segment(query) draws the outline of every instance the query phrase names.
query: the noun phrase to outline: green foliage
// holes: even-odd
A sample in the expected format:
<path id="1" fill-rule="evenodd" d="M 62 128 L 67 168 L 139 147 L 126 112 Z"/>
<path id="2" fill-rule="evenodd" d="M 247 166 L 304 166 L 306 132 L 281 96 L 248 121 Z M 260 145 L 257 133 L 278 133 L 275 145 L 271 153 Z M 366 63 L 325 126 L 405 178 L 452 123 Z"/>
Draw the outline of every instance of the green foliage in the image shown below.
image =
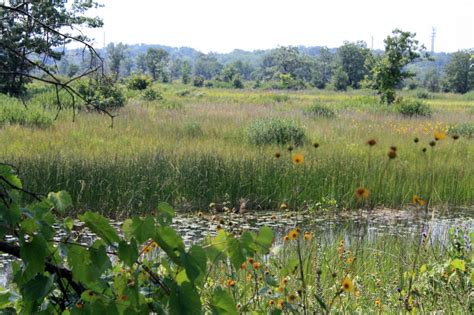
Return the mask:
<path id="1" fill-rule="evenodd" d="M 158 49 L 153 48 L 149 48 L 146 53 L 144 57 L 144 61 L 148 72 L 152 77 L 153 81 L 168 82 L 170 81 L 169 66 L 169 53 L 165 50 L 160 48 Z"/>
<path id="2" fill-rule="evenodd" d="M 389 104 L 394 103 L 396 95 L 395 90 L 402 83 L 404 79 L 410 78 L 415 75 L 405 70 L 405 68 L 408 64 L 421 57 L 424 51 L 424 47 L 418 45 L 418 41 L 414 39 L 415 34 L 397 29 L 392 32 L 393 36 L 389 36 L 384 40 L 385 46 L 385 51 L 383 56 L 374 60 L 374 65 L 371 73 L 369 77 L 369 84 L 371 88 L 375 89 L 381 98 L 381 102 Z"/>
<path id="3" fill-rule="evenodd" d="M 268 118 L 266 119 L 259 119 L 254 121 L 248 129 L 248 138 L 251 143 L 258 145 L 278 144 L 282 145 L 290 143 L 297 145 L 302 145 L 305 140 L 305 131 L 293 121 L 280 118 Z"/>
<path id="4" fill-rule="evenodd" d="M 70 39 L 76 37 L 69 31 L 85 27 L 95 28 L 103 26 L 102 19 L 95 17 L 87 17 L 86 11 L 99 5 L 94 1 L 77 1 L 71 5 L 63 1 L 42 1 L 28 2 L 27 6 L 13 0 L 2 1 L 3 6 L 0 10 L 0 47 L 2 52 L 0 56 L 0 92 L 16 96 L 24 94 L 26 90 L 25 85 L 31 81 L 30 77 L 32 69 L 39 70 L 35 63 L 38 57 L 55 61 L 60 60 L 63 54 L 59 48 L 63 47 Z M 80 39 L 86 42 L 91 41 L 87 36 L 79 35 Z M 68 38 L 61 36 L 62 31 Z M 54 67 L 49 70 L 54 72 Z M 42 67 L 48 67 L 44 63 Z M 45 73 L 42 69 L 38 71 Z"/>
<path id="5" fill-rule="evenodd" d="M 47 313 L 62 314 L 85 312 L 115 314 L 138 314 L 162 312 L 173 314 L 202 314 L 203 302 L 207 302 L 215 314 L 237 314 L 236 299 L 216 283 L 211 285 L 212 297 L 205 297 L 207 287 L 203 285 L 216 262 L 216 254 L 221 260 L 227 260 L 237 269 L 247 258 L 259 254 L 268 254 L 273 243 L 274 235 L 271 229 L 264 227 L 257 233 L 247 231 L 240 239 L 222 230 L 204 246 L 196 244 L 187 249 L 182 239 L 170 225 L 175 212 L 167 203 L 160 203 L 157 208 L 157 216 L 134 217 L 125 221 L 123 225 L 124 237 L 120 236 L 105 217 L 89 211 L 78 218 L 98 237 L 91 244 L 83 245 L 70 241 L 72 229 L 55 216 L 53 210 L 66 209 L 72 201 L 66 192 L 50 193 L 48 198 L 42 199 L 20 208 L 18 190 L 22 185 L 11 166 L 1 164 L 0 176 L 7 181 L 1 184 L 6 197 L 0 204 L 3 214 L 0 218 L 2 232 L 15 231 L 17 245 L 11 245 L 5 241 L 4 233 L 0 234 L 0 250 L 15 256 L 22 260 L 22 265 L 15 263 L 13 269 L 16 294 L 0 292 L 0 310 L 31 314 L 47 310 Z M 148 253 L 159 249 L 163 253 L 153 259 Z M 33 229 L 29 223 L 34 216 L 37 228 Z M 61 226 L 62 232 L 50 228 L 54 224 Z M 16 217 L 7 216 L 7 212 L 17 212 Z M 61 247 L 60 251 L 54 250 L 54 243 Z M 157 271 L 159 264 L 164 266 Z"/>
<path id="6" fill-rule="evenodd" d="M 272 100 L 273 100 L 278 103 L 282 103 L 290 101 L 290 97 L 286 94 L 272 94 L 271 96 Z"/>
<path id="7" fill-rule="evenodd" d="M 333 83 L 337 90 L 345 90 L 347 86 L 351 86 L 356 89 L 360 87 L 360 83 L 368 72 L 366 66 L 366 60 L 369 54 L 371 53 L 365 42 L 361 41 L 354 43 L 348 42 L 346 41 L 342 46 L 338 48 L 337 53 L 338 63 L 341 70 L 337 69 L 334 76 L 341 76 L 342 71 L 348 76 L 343 80 L 346 87 L 338 88 L 339 84 Z M 341 78 L 335 79 L 340 82 Z"/>
<path id="8" fill-rule="evenodd" d="M 424 90 L 418 90 L 416 94 L 416 97 L 419 99 L 428 99 L 432 98 L 432 95 L 431 94 Z"/>
<path id="9" fill-rule="evenodd" d="M 413 117 L 431 117 L 433 112 L 431 108 L 421 100 L 409 99 L 403 99 L 396 103 L 396 111 L 404 116 L 412 118 Z"/>
<path id="10" fill-rule="evenodd" d="M 317 117 L 328 118 L 335 118 L 336 116 L 336 112 L 331 108 L 318 102 L 314 102 L 311 106 L 304 110 L 304 113 L 309 116 L 319 118 Z"/>
<path id="11" fill-rule="evenodd" d="M 193 86 L 198 87 L 203 87 L 204 85 L 204 77 L 198 75 L 193 77 Z"/>
<path id="12" fill-rule="evenodd" d="M 472 56 L 472 52 L 466 51 L 460 51 L 452 54 L 450 61 L 446 66 L 444 70 L 445 74 L 443 80 L 443 86 L 444 90 L 453 92 L 458 93 L 466 93 L 472 89 L 474 89 L 474 59 Z"/>
<path id="13" fill-rule="evenodd" d="M 332 79 L 332 83 L 336 91 L 345 91 L 350 83 L 348 74 L 344 71 L 342 67 L 338 67 L 335 71 L 335 72 Z"/>
<path id="14" fill-rule="evenodd" d="M 192 138 L 196 138 L 200 137 L 204 134 L 202 128 L 200 124 L 196 122 L 189 122 L 183 125 L 184 133 L 187 137 Z"/>
<path id="15" fill-rule="evenodd" d="M 461 124 L 454 125 L 449 127 L 448 132 L 450 135 L 454 136 L 454 135 L 467 137 L 468 138 L 474 138 L 474 123 L 459 123 Z"/>
<path id="16" fill-rule="evenodd" d="M 154 88 L 151 87 L 146 89 L 142 92 L 142 99 L 146 101 L 149 101 L 162 100 L 163 98 L 162 94 Z"/>
<path id="17" fill-rule="evenodd" d="M 13 124 L 17 124 L 30 127 L 47 128 L 52 126 L 54 122 L 54 113 L 44 109 L 42 109 L 37 106 L 31 106 L 27 108 L 17 100 L 0 94 L 0 125 Z"/>
<path id="18" fill-rule="evenodd" d="M 131 89 L 132 90 L 139 90 L 139 91 L 147 89 L 152 83 L 151 79 L 147 76 L 139 74 L 134 74 L 128 78 L 126 84 L 127 88 Z"/>
<path id="19" fill-rule="evenodd" d="M 102 77 L 97 80 L 83 80 L 79 81 L 77 86 L 78 92 L 82 94 L 88 102 L 94 104 L 98 107 L 104 109 L 114 109 L 119 108 L 124 106 L 126 100 L 124 95 L 120 87 L 115 84 L 113 78 L 109 77 Z"/>

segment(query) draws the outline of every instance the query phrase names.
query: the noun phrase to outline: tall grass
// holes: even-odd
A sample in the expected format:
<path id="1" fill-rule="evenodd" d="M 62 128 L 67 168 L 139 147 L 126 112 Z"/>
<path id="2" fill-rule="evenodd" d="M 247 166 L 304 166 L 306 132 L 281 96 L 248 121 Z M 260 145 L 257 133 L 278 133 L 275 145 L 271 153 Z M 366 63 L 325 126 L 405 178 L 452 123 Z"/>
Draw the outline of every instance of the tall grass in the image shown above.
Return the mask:
<path id="1" fill-rule="evenodd" d="M 110 129 L 107 117 L 91 113 L 79 113 L 76 124 L 71 122 L 71 112 L 64 112 L 50 129 L 34 130 L 13 125 L 3 127 L 0 134 L 1 159 L 19 166 L 22 178 L 29 189 L 41 192 L 64 189 L 74 195 L 77 210 L 92 209 L 113 214 L 122 214 L 152 210 L 159 200 L 171 202 L 179 209 L 207 209 L 208 203 L 227 201 L 237 205 L 240 198 L 249 199 L 248 207 L 274 209 L 283 201 L 295 207 L 324 198 L 335 199 L 341 207 L 352 208 L 357 206 L 353 191 L 360 185 L 371 191 L 371 201 L 377 206 L 400 207 L 409 202 L 414 194 L 426 197 L 429 193 L 431 168 L 436 170 L 434 204 L 472 205 L 474 198 L 472 188 L 474 182 L 473 141 L 466 138 L 441 140 L 432 150 L 429 144 L 435 131 L 447 131 L 450 126 L 466 122 L 471 117 L 465 114 L 474 104 L 460 97 L 449 96 L 443 99 L 444 106 L 437 97 L 425 101 L 435 109 L 432 119 L 403 118 L 392 109 L 376 103 L 375 98 L 363 91 L 343 93 L 312 91 L 286 92 L 283 101 L 274 101 L 281 92 L 247 90 L 243 91 L 187 88 L 191 93 L 181 94 L 182 86 L 163 85 L 157 87 L 167 103 L 180 103 L 179 107 L 164 106 L 162 101 L 144 102 L 139 97 L 131 100 L 116 119 L 114 129 Z M 297 147 L 290 153 L 285 146 L 270 145 L 260 146 L 249 143 L 247 133 L 254 120 L 267 117 L 297 120 L 307 136 L 306 146 Z M 330 120 L 305 116 L 303 111 L 316 101 L 328 107 L 338 109 L 338 118 Z M 304 154 L 305 162 L 301 165 L 293 165 L 291 158 L 294 153 Z M 398 147 L 396 159 L 390 161 L 386 155 L 390 146 Z M 375 138 L 378 144 L 371 149 L 365 144 L 369 138 Z M 416 136 L 420 139 L 419 143 L 412 142 Z M 275 158 L 277 151 L 282 157 Z"/>

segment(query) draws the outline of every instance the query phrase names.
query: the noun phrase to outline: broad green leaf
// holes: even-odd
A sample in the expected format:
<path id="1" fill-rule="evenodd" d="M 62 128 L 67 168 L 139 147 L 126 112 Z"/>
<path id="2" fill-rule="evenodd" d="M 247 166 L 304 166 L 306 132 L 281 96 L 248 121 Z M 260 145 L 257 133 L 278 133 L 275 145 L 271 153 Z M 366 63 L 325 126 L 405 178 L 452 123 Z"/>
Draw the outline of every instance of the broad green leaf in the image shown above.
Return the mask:
<path id="1" fill-rule="evenodd" d="M 30 242 L 23 244 L 20 248 L 20 256 L 24 263 L 26 267 L 23 274 L 23 281 L 28 281 L 35 277 L 39 273 L 44 271 L 45 264 L 45 260 L 48 255 L 48 247 L 46 242 L 43 237 L 39 236 L 33 236 L 33 238 Z"/>
<path id="2" fill-rule="evenodd" d="M 79 217 L 81 220 L 85 222 L 87 227 L 94 233 L 105 241 L 110 245 L 114 243 L 119 243 L 120 239 L 115 230 L 109 223 L 107 219 L 101 215 L 90 211 L 87 211 L 85 214 Z"/>
<path id="3" fill-rule="evenodd" d="M 169 204 L 164 202 L 160 202 L 157 207 L 158 211 L 157 218 L 161 225 L 169 225 L 172 223 L 172 219 L 174 215 L 174 210 Z"/>
<path id="4" fill-rule="evenodd" d="M 53 205 L 56 210 L 62 213 L 64 213 L 68 208 L 72 206 L 72 199 L 69 193 L 65 191 L 60 191 L 58 192 L 50 192 L 48 195 L 48 199 Z"/>
<path id="5" fill-rule="evenodd" d="M 451 266 L 454 268 L 463 272 L 466 270 L 465 261 L 460 259 L 455 259 L 451 262 Z"/>
<path id="6" fill-rule="evenodd" d="M 258 247 L 258 251 L 265 254 L 269 253 L 270 248 L 272 245 L 274 238 L 274 234 L 271 228 L 267 227 L 261 227 L 259 231 L 257 237 L 255 241 L 255 243 L 259 245 Z"/>
<path id="7" fill-rule="evenodd" d="M 282 272 L 282 276 L 287 276 L 292 274 L 296 271 L 299 264 L 299 263 L 298 259 L 294 258 L 292 258 L 288 260 L 287 264 L 283 268 Z"/>
<path id="8" fill-rule="evenodd" d="M 149 239 L 154 237 L 155 231 L 155 225 L 154 221 L 152 217 L 147 217 L 143 220 L 137 217 L 133 217 L 135 218 L 125 220 L 122 228 L 127 239 L 130 240 L 133 236 L 141 244 L 145 242 Z"/>
<path id="9" fill-rule="evenodd" d="M 54 278 L 42 275 L 43 274 L 39 274 L 31 280 L 23 286 L 22 285 L 21 291 L 23 298 L 32 301 L 40 300 L 47 296 L 51 289 L 53 284 Z"/>
<path id="10" fill-rule="evenodd" d="M 238 313 L 236 306 L 231 296 L 225 291 L 222 288 L 218 287 L 214 290 L 211 301 L 211 306 L 212 314 L 227 315 L 237 315 Z"/>
<path id="11" fill-rule="evenodd" d="M 188 282 L 184 282 L 179 286 L 176 285 L 172 286 L 170 285 L 172 291 L 170 297 L 170 315 L 196 314 L 201 314 L 201 306 L 200 297 L 196 289 Z"/>
<path id="12" fill-rule="evenodd" d="M 2 310 L 8 307 L 11 307 L 13 303 L 12 302 L 10 299 L 12 296 L 12 294 L 7 290 L 8 291 L 0 292 L 0 310 Z"/>
<path id="13" fill-rule="evenodd" d="M 187 276 L 193 284 L 200 276 L 204 276 L 206 272 L 207 263 L 207 259 L 205 251 L 199 246 L 193 245 L 187 253 L 182 252 L 181 258 L 182 264 L 186 271 Z"/>
<path id="14" fill-rule="evenodd" d="M 242 264 L 242 263 L 246 261 L 246 256 L 239 240 L 236 239 L 232 236 L 228 236 L 227 242 L 227 253 L 233 266 L 238 270 Z"/>
<path id="15" fill-rule="evenodd" d="M 164 226 L 166 227 L 161 227 L 157 229 L 154 239 L 158 244 L 167 254 L 174 262 L 178 264 L 180 263 L 179 259 L 179 255 L 185 248 L 184 244 L 181 238 L 174 229 L 170 227 Z"/>
<path id="16" fill-rule="evenodd" d="M 132 239 L 129 244 L 125 241 L 121 241 L 119 244 L 118 251 L 118 255 L 121 260 L 126 264 L 131 267 L 132 267 L 134 263 L 135 263 L 139 256 L 138 249 L 136 241 Z"/>

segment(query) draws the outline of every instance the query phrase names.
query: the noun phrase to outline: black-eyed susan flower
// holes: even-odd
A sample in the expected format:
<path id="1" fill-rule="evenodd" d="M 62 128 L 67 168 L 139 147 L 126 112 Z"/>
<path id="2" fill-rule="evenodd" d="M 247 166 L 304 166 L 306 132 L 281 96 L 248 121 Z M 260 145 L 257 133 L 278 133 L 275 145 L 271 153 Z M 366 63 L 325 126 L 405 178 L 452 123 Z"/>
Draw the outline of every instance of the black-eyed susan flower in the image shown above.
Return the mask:
<path id="1" fill-rule="evenodd" d="M 367 141 L 367 145 L 371 146 L 369 147 L 375 146 L 377 142 L 376 141 L 375 139 L 371 139 Z"/>
<path id="2" fill-rule="evenodd" d="M 354 289 L 354 285 L 352 281 L 349 277 L 345 277 L 342 282 L 341 285 L 342 290 L 345 292 L 352 292 Z"/>
<path id="3" fill-rule="evenodd" d="M 273 300 L 269 300 L 268 304 L 271 306 L 273 306 L 275 303 L 276 302 L 272 299 Z"/>
<path id="4" fill-rule="evenodd" d="M 253 268 L 256 270 L 260 269 L 261 265 L 259 262 L 254 262 L 253 264 Z"/>
<path id="5" fill-rule="evenodd" d="M 280 298 L 277 302 L 277 308 L 282 309 L 284 309 L 284 301 L 281 299 Z"/>
<path id="6" fill-rule="evenodd" d="M 304 156 L 301 154 L 295 154 L 292 159 L 294 164 L 299 165 L 304 163 Z"/>
<path id="7" fill-rule="evenodd" d="M 230 279 L 226 281 L 227 288 L 228 287 L 235 287 L 236 283 L 236 281 L 232 279 Z"/>
<path id="8" fill-rule="evenodd" d="M 313 233 L 306 231 L 304 234 L 304 240 L 309 241 L 313 238 Z"/>
<path id="9" fill-rule="evenodd" d="M 363 187 L 360 187 L 356 189 L 355 194 L 357 199 L 359 200 L 363 200 L 367 199 L 370 195 L 370 194 L 369 190 Z"/>
<path id="10" fill-rule="evenodd" d="M 374 305 L 377 307 L 380 307 L 381 306 L 381 302 L 380 298 L 378 298 L 374 301 Z"/>
<path id="11" fill-rule="evenodd" d="M 291 231 L 288 234 L 288 238 L 291 240 L 296 240 L 298 238 L 299 234 L 299 232 L 295 229 Z"/>
<path id="12" fill-rule="evenodd" d="M 418 143 L 419 142 L 419 138 L 417 137 L 414 138 L 414 143 Z"/>
<path id="13" fill-rule="evenodd" d="M 281 157 L 281 153 L 280 152 L 276 152 L 274 155 L 274 157 L 278 159 L 279 158 Z"/>
<path id="14" fill-rule="evenodd" d="M 287 149 L 289 152 L 292 152 L 294 148 L 292 147 L 294 146 L 288 146 Z"/>
<path id="15" fill-rule="evenodd" d="M 313 142 L 313 147 L 316 148 L 318 148 L 320 146 L 319 143 L 315 142 L 314 144 Z"/>
<path id="16" fill-rule="evenodd" d="M 413 204 L 422 206 L 426 205 L 426 201 L 422 199 L 422 198 L 417 195 L 414 195 L 412 198 L 412 200 Z"/>
<path id="17" fill-rule="evenodd" d="M 447 135 L 446 134 L 445 132 L 439 131 L 435 131 L 434 134 L 434 138 L 437 142 L 438 141 L 445 139 Z"/>
<path id="18" fill-rule="evenodd" d="M 461 137 L 459 135 L 455 134 L 452 136 L 453 141 L 454 140 L 457 140 Z"/>

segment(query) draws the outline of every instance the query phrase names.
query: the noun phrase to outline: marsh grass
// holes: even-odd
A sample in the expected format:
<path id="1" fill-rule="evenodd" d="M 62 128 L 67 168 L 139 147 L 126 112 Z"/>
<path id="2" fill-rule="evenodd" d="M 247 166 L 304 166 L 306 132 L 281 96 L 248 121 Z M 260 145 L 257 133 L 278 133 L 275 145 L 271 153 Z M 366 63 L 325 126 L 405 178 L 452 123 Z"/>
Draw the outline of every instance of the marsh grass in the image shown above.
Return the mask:
<path id="1" fill-rule="evenodd" d="M 113 215 L 150 211 L 160 201 L 168 201 L 181 210 L 207 209 L 208 203 L 228 200 L 235 206 L 240 198 L 249 199 L 248 208 L 276 209 L 284 201 L 295 207 L 318 202 L 324 198 L 336 200 L 338 205 L 345 208 L 358 207 L 353 192 L 359 186 L 366 186 L 371 192 L 371 201 L 374 206 L 400 207 L 409 202 L 414 194 L 426 197 L 430 179 L 427 161 L 431 153 L 436 155 L 433 166 L 436 170 L 433 204 L 473 205 L 472 185 L 474 181 L 473 142 L 466 138 L 441 140 L 433 151 L 421 152 L 432 139 L 434 131 L 447 131 L 449 126 L 467 122 L 470 117 L 466 114 L 474 105 L 461 97 L 450 95 L 435 95 L 427 101 L 435 110 L 431 119 L 405 119 L 396 114 L 392 108 L 377 104 L 377 98 L 366 91 L 340 93 L 325 91 L 308 91 L 286 92 L 284 99 L 280 100 L 281 91 L 208 89 L 174 85 L 154 86 L 163 94 L 163 101 L 143 102 L 136 91 L 128 91 L 131 98 L 115 121 L 115 128 L 110 130 L 108 118 L 94 113 L 79 112 L 76 123 L 72 123 L 70 109 L 63 112 L 49 129 L 34 130 L 13 124 L 3 127 L 0 134 L 1 158 L 19 166 L 26 185 L 35 191 L 44 192 L 62 189 L 70 191 L 76 201 L 76 210 L 93 209 Z M 289 153 L 286 145 L 254 145 L 247 140 L 247 131 L 253 121 L 262 118 L 296 119 L 305 130 L 308 143 Z M 334 119 L 312 118 L 302 114 L 314 101 L 338 110 L 338 117 Z M 396 160 L 388 161 L 387 151 L 390 146 L 398 147 Z M 305 162 L 300 165 L 293 165 L 293 154 L 302 154 Z M 366 143 L 369 138 L 377 139 L 377 145 L 369 150 Z M 281 158 L 275 158 L 275 152 L 281 152 Z M 190 93 L 176 93 L 189 88 Z M 420 139 L 419 143 L 412 142 L 416 136 Z M 318 142 L 318 149 L 311 145 Z"/>

